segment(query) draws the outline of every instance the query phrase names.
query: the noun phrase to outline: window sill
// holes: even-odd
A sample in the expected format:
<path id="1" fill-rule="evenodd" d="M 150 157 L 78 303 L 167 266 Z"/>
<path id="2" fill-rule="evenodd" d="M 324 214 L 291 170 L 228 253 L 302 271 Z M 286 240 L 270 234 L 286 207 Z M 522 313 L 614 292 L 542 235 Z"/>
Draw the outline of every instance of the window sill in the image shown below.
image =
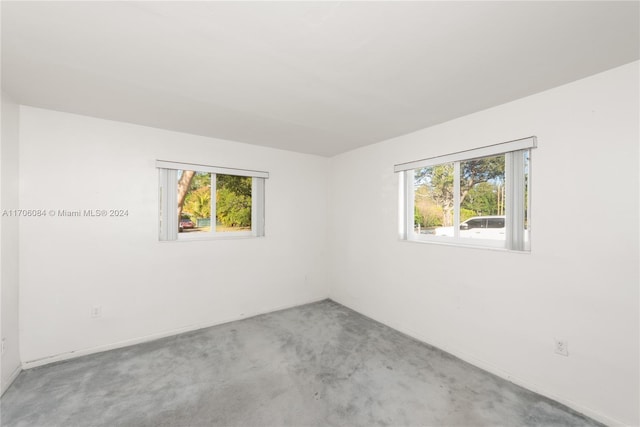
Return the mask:
<path id="1" fill-rule="evenodd" d="M 456 241 L 439 241 L 425 240 L 403 239 L 402 238 L 398 239 L 399 242 L 419 244 L 424 244 L 442 246 L 456 247 L 470 249 L 488 250 L 491 251 L 512 253 L 521 254 L 531 254 L 531 250 L 518 250 L 508 249 L 503 247 L 499 247 L 485 246 L 477 244 L 467 244 Z"/>
<path id="2" fill-rule="evenodd" d="M 179 238 L 175 240 L 169 240 L 164 241 L 160 240 L 158 241 L 162 243 L 169 242 L 177 242 L 181 243 L 186 242 L 207 241 L 228 240 L 243 240 L 260 239 L 266 236 L 257 236 L 249 234 L 247 235 L 223 236 L 214 236 L 210 235 L 202 236 L 197 236 L 185 238 Z"/>

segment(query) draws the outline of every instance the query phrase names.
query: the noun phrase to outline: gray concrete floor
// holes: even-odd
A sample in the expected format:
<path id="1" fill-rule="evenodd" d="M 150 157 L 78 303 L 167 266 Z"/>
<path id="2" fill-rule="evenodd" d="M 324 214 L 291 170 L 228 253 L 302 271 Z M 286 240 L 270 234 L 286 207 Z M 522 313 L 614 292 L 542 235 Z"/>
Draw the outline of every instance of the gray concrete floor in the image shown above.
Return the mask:
<path id="1" fill-rule="evenodd" d="M 26 426 L 417 426 L 595 426 L 599 424 L 557 403 L 510 383 L 430 346 L 419 342 L 328 300 L 134 346 L 32 369 L 22 373 L 1 399 L 1 422 L 3 427 Z"/>

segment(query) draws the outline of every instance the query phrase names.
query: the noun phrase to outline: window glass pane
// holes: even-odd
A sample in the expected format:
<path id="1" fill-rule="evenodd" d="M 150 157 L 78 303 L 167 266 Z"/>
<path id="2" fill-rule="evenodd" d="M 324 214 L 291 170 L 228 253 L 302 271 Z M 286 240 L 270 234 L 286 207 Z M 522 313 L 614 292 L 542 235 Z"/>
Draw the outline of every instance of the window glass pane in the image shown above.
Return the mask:
<path id="1" fill-rule="evenodd" d="M 177 175 L 178 181 L 178 190 L 177 194 L 179 222 L 179 233 L 186 233 L 209 232 L 211 223 L 211 174 L 206 172 L 188 171 L 179 170 Z"/>
<path id="2" fill-rule="evenodd" d="M 460 162 L 460 238 L 469 239 L 505 240 L 505 160 L 505 154 L 469 160 Z"/>
<path id="3" fill-rule="evenodd" d="M 453 236 L 454 183 L 454 163 L 450 163 L 422 168 L 414 170 L 414 228 L 416 233 L 445 236 Z"/>
<path id="4" fill-rule="evenodd" d="M 264 210 L 265 178 L 257 176 L 234 175 L 241 172 L 254 173 L 253 171 L 203 166 L 201 170 L 196 170 L 159 168 L 159 189 L 160 203 L 159 240 L 163 241 L 211 239 L 225 235 L 225 237 L 261 237 L 265 235 Z M 267 175 L 267 172 L 255 172 L 256 175 Z M 195 167 L 200 168 L 196 165 L 188 165 Z"/>
<path id="5" fill-rule="evenodd" d="M 252 226 L 251 222 L 252 218 L 252 178 L 248 177 L 216 174 L 216 232 L 228 232 L 251 231 Z"/>
<path id="6" fill-rule="evenodd" d="M 396 170 L 406 172 L 400 182 L 407 186 L 400 191 L 401 208 L 400 237 L 407 240 L 436 241 L 443 243 L 461 243 L 466 246 L 488 247 L 522 251 L 530 251 L 530 149 L 509 151 L 505 153 L 434 165 L 429 159 L 396 165 Z M 508 163 L 510 173 L 507 184 L 505 171 Z M 405 168 L 421 164 L 426 165 L 415 169 Z"/>

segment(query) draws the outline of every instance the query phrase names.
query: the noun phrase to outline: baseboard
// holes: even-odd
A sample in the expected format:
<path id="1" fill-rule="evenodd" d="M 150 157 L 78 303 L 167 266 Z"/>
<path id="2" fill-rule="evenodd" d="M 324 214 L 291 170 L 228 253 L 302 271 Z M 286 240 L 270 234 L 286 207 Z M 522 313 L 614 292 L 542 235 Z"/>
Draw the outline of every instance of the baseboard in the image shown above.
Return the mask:
<path id="1" fill-rule="evenodd" d="M 291 308 L 319 302 L 328 299 L 324 297 L 322 298 L 313 300 L 289 305 L 277 306 L 267 310 L 252 312 L 243 315 L 214 322 L 210 322 L 194 324 L 179 328 L 165 331 L 140 337 L 109 344 L 75 350 L 33 360 L 25 361 L 22 364 L 22 369 L 25 370 L 49 364 L 93 354 L 143 343 L 198 330 L 231 322 L 246 319 L 264 314 L 275 312 Z"/>
<path id="2" fill-rule="evenodd" d="M 331 300 L 375 321 L 380 323 L 419 341 L 441 350 L 477 367 L 526 389 L 539 394 L 606 425 L 613 427 L 628 427 L 628 424 L 610 417 L 597 411 L 551 392 L 536 384 L 513 375 L 487 362 L 465 352 L 427 339 L 417 332 L 393 322 L 371 316 L 354 306 L 329 298 Z"/>
<path id="3" fill-rule="evenodd" d="M 0 392 L 0 396 L 1 396 L 8 390 L 11 385 L 22 371 L 22 370 L 21 366 L 17 366 L 9 377 L 6 382 L 2 382 L 2 388 Z"/>

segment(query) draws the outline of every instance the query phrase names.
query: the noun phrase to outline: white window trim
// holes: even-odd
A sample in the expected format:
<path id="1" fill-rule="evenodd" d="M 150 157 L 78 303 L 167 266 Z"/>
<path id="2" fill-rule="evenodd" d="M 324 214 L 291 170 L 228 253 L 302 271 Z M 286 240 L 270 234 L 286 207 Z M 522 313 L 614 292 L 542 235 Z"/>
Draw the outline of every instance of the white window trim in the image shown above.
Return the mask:
<path id="1" fill-rule="evenodd" d="M 243 169 L 231 168 L 207 165 L 196 164 L 176 162 L 169 161 L 157 160 L 156 163 L 156 167 L 161 169 L 182 170 L 194 170 L 200 172 L 205 172 L 228 175 L 241 176 L 248 176 L 266 179 L 270 177 L 268 172 Z"/>
<path id="2" fill-rule="evenodd" d="M 529 237 L 525 242 L 524 231 L 524 216 L 522 210 L 515 207 L 524 205 L 524 153 L 538 146 L 536 136 L 526 138 L 493 145 L 395 165 L 394 170 L 399 176 L 399 239 L 407 241 L 424 242 L 460 246 L 496 249 L 503 249 L 520 252 L 530 251 L 531 233 L 531 191 L 529 191 L 528 207 L 529 222 L 528 226 Z M 414 170 L 420 168 L 448 163 L 454 163 L 454 177 L 459 177 L 460 171 L 460 162 L 485 157 L 505 154 L 505 192 L 507 193 L 505 211 L 505 242 L 501 241 L 482 239 L 462 239 L 459 234 L 460 218 L 460 186 L 459 179 L 454 179 L 454 236 L 432 236 L 415 233 L 414 226 Z M 529 156 L 529 187 L 531 184 L 531 156 Z"/>
<path id="3" fill-rule="evenodd" d="M 175 162 L 157 160 L 156 165 L 159 171 L 159 180 L 160 184 L 159 191 L 159 241 L 181 241 L 214 240 L 259 237 L 263 237 L 265 233 L 265 181 L 269 176 L 268 172 Z M 208 172 L 212 174 L 211 191 L 211 199 L 212 225 L 209 232 L 193 233 L 179 233 L 177 213 L 170 206 L 172 202 L 177 200 L 177 170 L 192 170 L 200 172 Z M 248 231 L 228 232 L 216 232 L 215 227 L 216 174 L 240 176 L 248 176 L 252 178 L 252 199 L 251 207 L 252 229 Z"/>
<path id="4" fill-rule="evenodd" d="M 394 166 L 394 172 L 398 172 L 416 169 L 446 163 L 450 163 L 501 154 L 510 152 L 535 148 L 537 144 L 536 136 L 526 138 L 487 146 L 429 158 L 398 164 Z"/>

